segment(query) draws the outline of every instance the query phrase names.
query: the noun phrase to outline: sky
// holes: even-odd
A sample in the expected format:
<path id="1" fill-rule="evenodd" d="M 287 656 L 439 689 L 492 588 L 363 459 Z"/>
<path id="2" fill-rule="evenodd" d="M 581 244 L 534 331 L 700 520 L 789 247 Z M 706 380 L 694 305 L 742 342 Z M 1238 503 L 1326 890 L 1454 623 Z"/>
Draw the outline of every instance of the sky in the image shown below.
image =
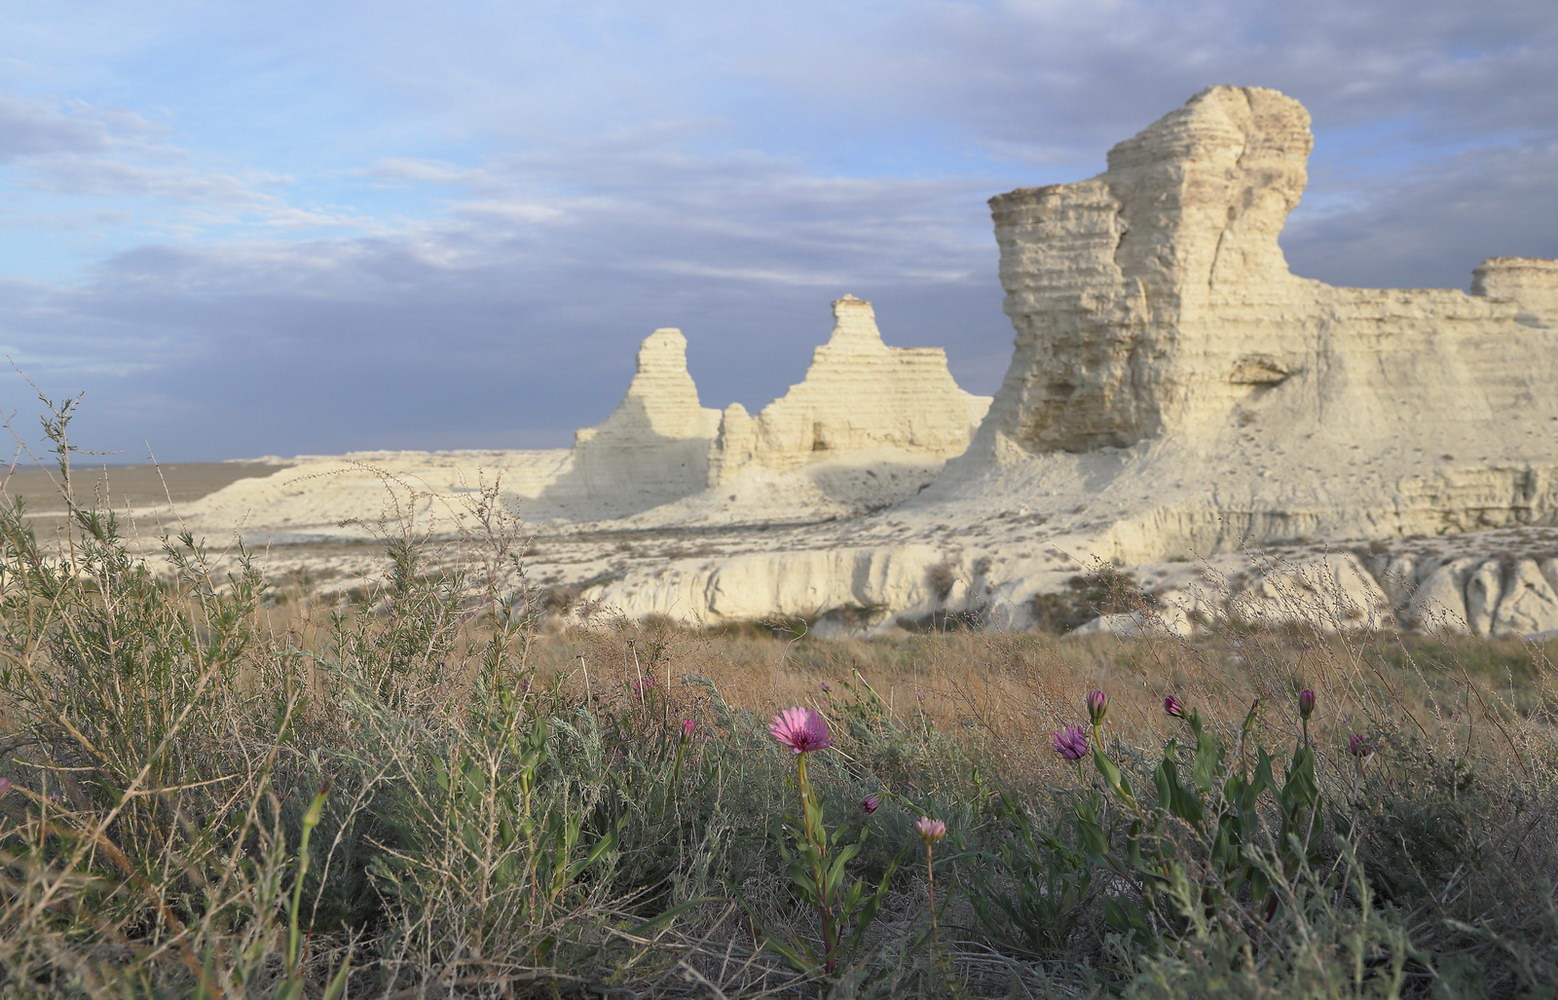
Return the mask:
<path id="1" fill-rule="evenodd" d="M 1271 86 L 1302 100 L 1315 119 L 1309 189 L 1282 238 L 1294 272 L 1340 285 L 1467 288 L 1474 266 L 1489 255 L 1558 256 L 1558 10 L 1550 0 L 1001 0 L 795 1 L 391 0 L 10 0 L 0 35 L 0 356 L 0 409 L 26 444 L 38 446 L 38 389 L 57 400 L 83 394 L 71 432 L 79 447 L 168 462 L 385 449 L 557 447 L 610 412 L 631 378 L 637 343 L 657 327 L 680 327 L 704 405 L 760 407 L 798 380 L 831 326 L 829 303 L 846 292 L 873 301 L 888 344 L 944 347 L 964 388 L 994 393 L 1012 353 L 986 199 L 1011 188 L 1079 180 L 1103 170 L 1105 151 L 1212 83 Z"/>

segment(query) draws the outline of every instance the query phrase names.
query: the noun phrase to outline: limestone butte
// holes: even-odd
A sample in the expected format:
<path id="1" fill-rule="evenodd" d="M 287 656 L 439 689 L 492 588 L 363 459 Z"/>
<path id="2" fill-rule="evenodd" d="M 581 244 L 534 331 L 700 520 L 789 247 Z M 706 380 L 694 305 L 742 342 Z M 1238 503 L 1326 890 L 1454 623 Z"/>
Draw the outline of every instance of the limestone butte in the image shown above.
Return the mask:
<path id="1" fill-rule="evenodd" d="M 805 379 L 752 417 L 737 403 L 725 410 L 710 458 L 710 486 L 728 482 L 743 469 L 754 466 L 783 471 L 860 452 L 889 449 L 940 462 L 962 453 L 991 400 L 965 392 L 953 380 L 942 348 L 891 348 L 882 341 L 871 303 L 847 295 L 831 304 L 836 322 L 827 342 L 816 348 Z"/>
<path id="2" fill-rule="evenodd" d="M 1012 192 L 992 199 L 1006 309 L 1017 331 L 1013 363 L 970 452 L 943 473 L 965 497 L 971 479 L 997 494 L 1015 488 L 1059 511 L 1079 502 L 1114 524 L 1098 554 L 1131 562 L 1212 553 L 1285 538 L 1382 538 L 1554 521 L 1558 493 L 1558 262 L 1495 257 L 1478 268 L 1472 291 L 1336 288 L 1289 272 L 1277 237 L 1303 191 L 1310 139 L 1308 114 L 1298 102 L 1268 88 L 1212 87 L 1109 152 L 1107 172 L 1087 181 Z"/>
<path id="3" fill-rule="evenodd" d="M 708 452 L 720 420 L 720 411 L 703 407 L 686 363 L 686 339 L 678 329 L 661 328 L 645 339 L 639 348 L 635 374 L 617 408 L 601 423 L 577 431 L 571 455 L 560 476 L 540 494 L 538 507 L 559 509 L 577 518 L 603 518 L 641 511 L 702 491 L 708 476 Z"/>
<path id="4" fill-rule="evenodd" d="M 595 521 L 659 512 L 634 528 L 673 526 L 688 521 L 759 521 L 835 517 L 901 500 L 923 487 L 948 458 L 963 451 L 990 402 L 957 386 L 940 348 L 894 348 L 883 343 L 870 303 L 848 295 L 834 303 L 835 326 L 828 342 L 817 348 L 805 379 L 753 418 L 737 403 L 723 412 L 703 406 L 686 363 L 686 338 L 675 328 L 656 329 L 640 346 L 634 376 L 615 410 L 601 423 L 577 431 L 572 449 L 490 457 L 480 466 L 457 456 L 383 455 L 311 460 L 277 476 L 217 492 L 193 511 L 264 540 L 326 538 L 339 523 L 407 510 L 418 510 L 435 532 L 459 524 L 436 499 L 440 482 L 460 493 L 479 480 L 483 467 L 502 474 L 504 496 L 534 521 Z"/>
<path id="5" fill-rule="evenodd" d="M 973 442 L 920 497 L 813 543 L 855 569 L 826 596 L 907 615 L 968 610 L 999 626 L 1031 624 L 1033 600 L 1096 559 L 1145 569 L 1170 601 L 1197 590 L 1178 566 L 1213 556 L 1246 613 L 1280 616 L 1277 579 L 1330 581 L 1297 589 L 1342 595 L 1349 603 L 1330 612 L 1341 622 L 1371 621 L 1382 609 L 1406 624 L 1422 624 L 1433 592 L 1453 599 L 1444 611 L 1474 631 L 1558 626 L 1558 590 L 1543 552 L 1515 563 L 1475 549 L 1558 523 L 1558 261 L 1494 257 L 1477 268 L 1471 291 L 1358 289 L 1332 286 L 1290 273 L 1278 240 L 1304 190 L 1311 139 L 1308 114 L 1297 101 L 1268 88 L 1212 87 L 1113 149 L 1105 173 L 1086 181 L 1011 192 L 991 199 L 1006 306 L 1017 335 L 1011 367 Z M 730 576 L 716 565 L 672 565 L 602 588 L 601 598 L 630 608 L 716 619 L 738 606 L 800 615 L 822 612 L 817 553 L 754 553 Z M 1309 545 L 1372 540 L 1399 547 L 1398 563 L 1373 565 L 1348 552 L 1292 557 L 1314 564 L 1269 578 L 1241 552 L 1285 542 Z M 1413 539 L 1505 528 L 1466 536 L 1473 551 L 1446 551 Z M 737 595 L 736 577 L 764 593 Z M 1539 533 L 1519 544 L 1551 544 Z"/>
<path id="6" fill-rule="evenodd" d="M 901 474 L 908 468 L 917 476 L 907 494 L 923 485 L 945 460 L 964 451 L 990 400 L 964 392 L 953 379 L 941 348 L 891 348 L 882 341 L 871 304 L 848 295 L 833 303 L 835 325 L 828 341 L 816 349 L 805 379 L 753 417 L 737 403 L 722 412 L 703 407 L 685 362 L 685 340 L 678 330 L 658 329 L 641 346 L 635 377 L 621 403 L 604 423 L 578 431 L 571 457 L 556 481 L 541 493 L 534 508 L 573 519 L 602 519 L 636 514 L 730 484 L 749 470 L 785 473 L 827 463 L 875 462 Z M 830 516 L 842 510 L 811 482 L 797 482 L 803 506 L 822 506 Z M 764 489 L 784 486 L 766 477 Z M 831 492 L 858 494 L 860 489 L 839 488 Z"/>
<path id="7" fill-rule="evenodd" d="M 965 612 L 994 627 L 1028 627 L 1045 601 L 1096 560 L 1130 568 L 1158 611 L 1116 610 L 1092 627 L 1131 632 L 1150 623 L 1183 633 L 1199 615 L 1330 621 L 1340 627 L 1387 624 L 1529 634 L 1558 629 L 1558 261 L 1498 256 L 1477 266 L 1469 291 L 1339 288 L 1291 274 L 1278 241 L 1284 222 L 1303 193 L 1311 141 L 1308 115 L 1297 101 L 1266 88 L 1212 87 L 1114 148 L 1104 174 L 1079 182 L 1011 192 L 991 200 L 1007 311 L 1016 333 L 1012 366 L 971 443 L 923 493 L 915 493 L 960 443 L 984 403 L 953 384 L 940 353 L 886 348 L 866 302 L 839 300 L 833 337 L 817 350 L 805 380 L 757 414 L 703 408 L 687 370 L 681 334 L 659 330 L 645 342 L 632 386 L 609 419 L 582 432 L 567 459 L 538 454 L 513 465 L 525 492 L 550 479 L 525 516 L 581 519 L 633 514 L 631 553 L 569 528 L 547 538 L 553 581 L 592 581 L 584 595 L 631 616 L 659 613 L 709 622 L 787 613 L 868 628 Z M 470 470 L 431 468 L 438 482 L 473 478 Z M 864 517 L 871 496 L 907 501 Z M 894 478 L 882 473 L 907 457 L 920 462 Z M 222 491 L 232 512 L 241 483 Z M 311 492 L 324 476 L 287 486 Z"/>

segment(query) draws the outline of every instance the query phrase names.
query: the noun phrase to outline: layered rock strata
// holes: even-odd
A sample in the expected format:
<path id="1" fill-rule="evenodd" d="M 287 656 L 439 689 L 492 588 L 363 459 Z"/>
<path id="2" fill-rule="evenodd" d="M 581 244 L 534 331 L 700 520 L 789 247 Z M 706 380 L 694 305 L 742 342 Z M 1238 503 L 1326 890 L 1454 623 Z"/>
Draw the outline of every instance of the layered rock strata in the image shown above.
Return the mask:
<path id="1" fill-rule="evenodd" d="M 1277 544 L 1399 539 L 1558 524 L 1558 261 L 1496 257 L 1477 268 L 1471 291 L 1338 288 L 1290 273 L 1277 238 L 1304 190 L 1311 139 L 1308 114 L 1296 100 L 1263 88 L 1212 87 L 1110 151 L 1107 170 L 1091 180 L 1011 192 L 991 199 L 1006 306 L 1017 335 L 1012 365 L 972 444 L 924 493 L 898 508 L 814 542 L 850 565 L 875 569 L 851 576 L 850 603 L 917 615 L 951 611 L 978 614 L 999 627 L 1032 624 L 1031 603 L 1096 560 L 1127 566 L 1227 558 Z M 1475 595 L 1461 571 L 1501 560 L 1486 550 L 1464 555 L 1474 562 L 1413 577 L 1401 599 L 1360 605 L 1362 621 L 1420 625 L 1437 598 L 1472 631 L 1513 630 L 1543 621 L 1551 583 L 1541 561 L 1501 582 L 1497 603 Z M 625 606 L 717 619 L 733 602 L 719 566 L 688 563 L 654 569 L 652 579 L 629 577 L 602 590 Z M 762 553 L 764 593 L 744 603 L 793 614 L 823 614 L 815 587 L 788 588 L 791 563 L 815 564 L 811 553 Z M 1267 608 L 1297 577 L 1249 585 L 1244 608 Z M 1325 563 L 1318 577 L 1339 588 L 1362 572 L 1345 561 Z M 945 590 L 919 585 L 929 577 L 955 581 Z M 936 539 L 931 547 L 902 545 L 906 538 Z"/>
<path id="2" fill-rule="evenodd" d="M 816 349 L 804 379 L 753 417 L 737 403 L 724 411 L 709 460 L 710 486 L 727 483 L 751 466 L 786 471 L 856 453 L 892 449 L 914 460 L 940 462 L 964 452 L 991 399 L 964 392 L 951 377 L 944 350 L 937 348 L 899 348 L 886 346 L 878 329 L 871 303 L 846 295 L 832 304 L 835 324 L 828 341 Z"/>
<path id="3" fill-rule="evenodd" d="M 617 408 L 602 423 L 576 431 L 571 457 L 558 477 L 542 491 L 537 504 L 542 510 L 555 509 L 580 518 L 612 517 L 649 509 L 701 491 L 707 482 L 709 449 L 719 426 L 720 410 L 703 407 L 686 363 L 686 339 L 678 329 L 658 328 L 640 344 L 634 376 Z"/>
<path id="4" fill-rule="evenodd" d="M 1112 523 L 1097 553 L 1130 563 L 1218 552 L 1286 538 L 1376 538 L 1554 521 L 1558 494 L 1558 261 L 1495 257 L 1478 268 L 1472 291 L 1342 289 L 1290 273 L 1277 238 L 1302 193 L 1311 141 L 1308 115 L 1296 100 L 1263 88 L 1213 87 L 1110 151 L 1107 172 L 1087 181 L 1012 192 L 992 199 L 1007 312 L 1017 332 L 1013 362 L 973 447 L 944 473 L 952 495 L 967 496 L 974 481 L 993 494 L 1019 492 L 1058 511 L 1086 502 L 1090 520 Z"/>

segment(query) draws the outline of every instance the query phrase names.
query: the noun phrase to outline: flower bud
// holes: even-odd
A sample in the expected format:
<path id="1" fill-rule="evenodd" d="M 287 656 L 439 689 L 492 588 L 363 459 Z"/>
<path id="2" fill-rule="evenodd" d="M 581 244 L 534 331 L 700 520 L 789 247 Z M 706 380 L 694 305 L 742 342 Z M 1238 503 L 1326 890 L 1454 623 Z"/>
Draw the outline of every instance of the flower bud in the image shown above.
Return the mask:
<path id="1" fill-rule="evenodd" d="M 1185 718 L 1185 712 L 1183 704 L 1174 695 L 1166 696 L 1163 702 L 1163 707 L 1166 714 L 1174 718 Z"/>
<path id="2" fill-rule="evenodd" d="M 1095 690 L 1087 692 L 1086 705 L 1091 723 L 1094 727 L 1101 725 L 1107 714 L 1109 703 L 1109 697 L 1103 690 Z"/>
<path id="3" fill-rule="evenodd" d="M 874 793 L 865 797 L 861 803 L 861 810 L 866 815 L 871 815 L 879 808 L 880 802 L 880 796 Z"/>
<path id="4" fill-rule="evenodd" d="M 1299 709 L 1301 717 L 1306 720 L 1310 718 L 1315 708 L 1316 698 L 1314 691 L 1306 688 L 1300 692 L 1298 699 Z"/>

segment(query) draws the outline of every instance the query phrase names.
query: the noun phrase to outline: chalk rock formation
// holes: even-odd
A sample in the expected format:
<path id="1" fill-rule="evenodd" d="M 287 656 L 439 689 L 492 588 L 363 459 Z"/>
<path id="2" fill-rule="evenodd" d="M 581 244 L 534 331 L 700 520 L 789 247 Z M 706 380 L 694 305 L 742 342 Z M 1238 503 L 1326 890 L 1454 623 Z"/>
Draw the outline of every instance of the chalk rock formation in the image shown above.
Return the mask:
<path id="1" fill-rule="evenodd" d="M 1106 172 L 1082 182 L 1014 191 L 991 202 L 1016 350 L 1006 378 L 969 448 L 912 501 L 807 543 L 853 566 L 891 564 L 891 573 L 854 577 L 848 600 L 913 615 L 966 611 L 1011 628 L 1033 622 L 1031 602 L 1094 561 L 1160 570 L 1215 556 L 1252 565 L 1242 552 L 1277 543 L 1357 542 L 1558 524 L 1558 261 L 1493 257 L 1477 269 L 1471 291 L 1338 288 L 1290 273 L 1277 238 L 1304 189 L 1311 141 L 1308 114 L 1296 100 L 1262 88 L 1212 87 L 1110 151 Z M 1511 572 L 1486 549 L 1418 559 L 1407 573 L 1366 570 L 1352 553 L 1325 557 L 1298 573 L 1245 578 L 1235 593 L 1191 598 L 1198 613 L 1238 615 L 1276 620 L 1324 616 L 1344 627 L 1424 621 L 1434 608 L 1480 634 L 1540 629 L 1558 608 L 1558 590 L 1540 560 Z M 744 579 L 768 581 L 740 601 L 715 564 L 675 562 L 622 577 L 598 595 L 630 611 L 671 608 L 650 594 L 662 586 L 679 613 L 717 620 L 726 608 L 765 606 L 795 613 L 836 592 L 797 586 L 790 565 L 820 566 L 814 552 L 755 552 Z M 758 422 L 731 410 L 721 430 L 730 455 L 760 453 Z M 882 582 L 919 580 L 927 574 L 967 581 L 946 595 Z M 793 455 L 808 445 L 799 421 L 777 452 Z M 1321 596 L 1346 598 L 1320 609 Z"/>
<path id="2" fill-rule="evenodd" d="M 1495 257 L 1478 268 L 1471 294 L 1452 290 L 1377 290 L 1334 287 L 1289 273 L 1277 237 L 1303 190 L 1311 141 L 1308 115 L 1298 102 L 1267 88 L 1212 87 L 1109 152 L 1107 172 L 1087 181 L 1012 192 L 992 199 L 1007 312 L 1017 332 L 1014 360 L 968 455 L 948 465 L 940 496 L 1019 495 L 1058 511 L 1085 502 L 1091 525 L 1111 525 L 1094 553 L 1132 564 L 1173 556 L 1203 555 L 1285 538 L 1377 538 L 1554 521 L 1558 513 L 1558 261 Z"/>
<path id="3" fill-rule="evenodd" d="M 805 379 L 753 417 L 737 403 L 724 411 L 709 459 L 710 486 L 729 482 L 745 468 L 756 466 L 783 471 L 857 452 L 892 449 L 921 460 L 943 461 L 963 452 L 991 400 L 962 391 L 950 375 L 944 350 L 937 348 L 894 348 L 883 343 L 871 304 L 848 294 L 833 303 L 835 324 L 828 342 L 816 348 Z"/>
<path id="4" fill-rule="evenodd" d="M 678 329 L 664 328 L 654 331 L 640 346 L 635 374 L 620 404 L 604 422 L 577 431 L 569 465 L 540 496 L 540 507 L 557 509 L 581 518 L 612 517 L 644 510 L 699 492 L 707 482 L 709 449 L 719 425 L 720 411 L 701 406 L 696 386 L 686 368 L 686 340 Z"/>

